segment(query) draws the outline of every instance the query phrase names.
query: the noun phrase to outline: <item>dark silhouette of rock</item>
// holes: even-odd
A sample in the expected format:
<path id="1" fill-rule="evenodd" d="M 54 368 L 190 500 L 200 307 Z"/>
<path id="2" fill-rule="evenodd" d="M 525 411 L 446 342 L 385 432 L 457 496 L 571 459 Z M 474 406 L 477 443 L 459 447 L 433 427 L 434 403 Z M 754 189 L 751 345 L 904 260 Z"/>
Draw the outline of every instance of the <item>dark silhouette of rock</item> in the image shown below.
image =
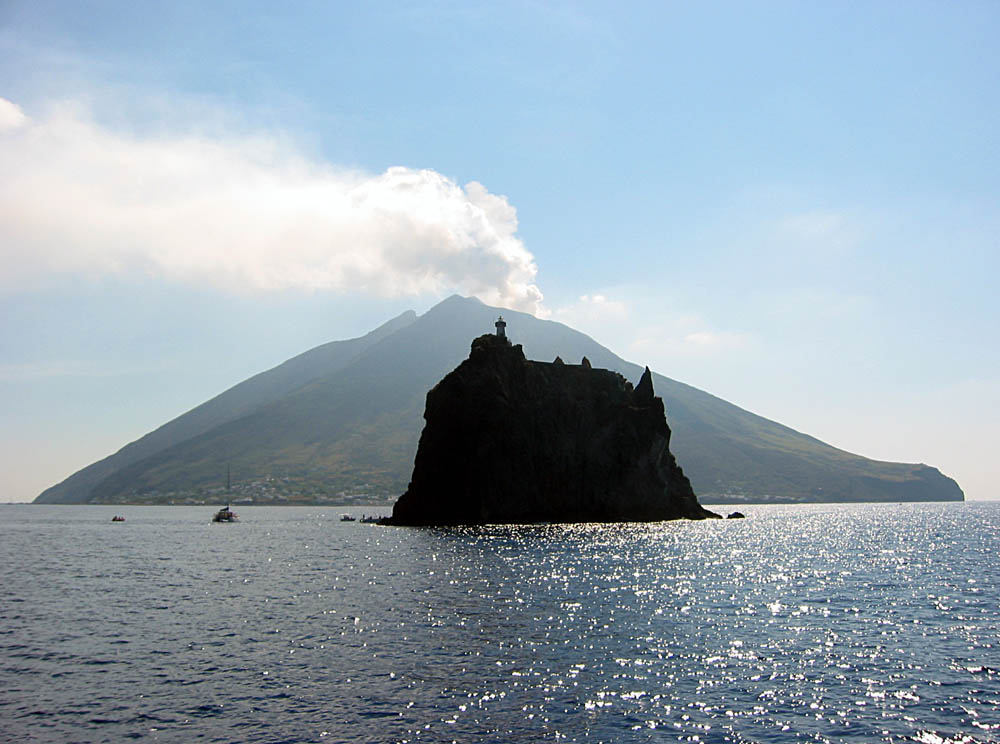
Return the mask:
<path id="1" fill-rule="evenodd" d="M 746 518 L 744 514 L 738 511 L 734 511 L 727 516 L 727 519 L 741 519 Z"/>
<path id="2" fill-rule="evenodd" d="M 557 355 L 554 360 L 553 364 L 563 365 L 564 363 L 560 356 Z"/>
<path id="3" fill-rule="evenodd" d="M 689 481 L 669 451 L 670 433 L 661 399 L 654 396 L 648 369 L 636 390 L 618 373 L 591 367 L 527 361 L 520 346 L 493 334 L 474 339 L 469 357 L 427 393 L 423 429 L 408 490 L 397 501 L 387 524 L 410 525 L 609 521 L 651 521 L 668 519 L 718 517 L 699 505 Z"/>
<path id="4" fill-rule="evenodd" d="M 647 365 L 635 390 L 635 395 L 637 400 L 645 401 L 652 400 L 654 396 L 651 371 Z"/>
<path id="5" fill-rule="evenodd" d="M 581 362 L 581 366 L 586 369 L 592 369 L 592 366 L 589 360 L 586 356 L 584 356 Z"/>

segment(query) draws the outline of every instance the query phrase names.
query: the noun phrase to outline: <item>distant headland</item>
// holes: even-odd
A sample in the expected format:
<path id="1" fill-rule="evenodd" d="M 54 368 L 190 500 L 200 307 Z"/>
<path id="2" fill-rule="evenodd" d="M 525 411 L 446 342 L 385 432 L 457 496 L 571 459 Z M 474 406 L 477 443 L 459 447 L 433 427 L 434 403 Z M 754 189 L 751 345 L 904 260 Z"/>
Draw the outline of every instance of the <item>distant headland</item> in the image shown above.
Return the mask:
<path id="1" fill-rule="evenodd" d="M 689 481 L 669 450 L 670 434 L 661 398 L 655 396 L 648 367 L 635 387 L 617 372 L 593 368 L 585 356 L 579 365 L 566 364 L 558 357 L 551 363 L 526 360 L 521 345 L 514 345 L 506 336 L 506 323 L 501 316 L 496 322 L 496 333 L 474 339 L 469 357 L 430 390 L 426 398 L 425 426 L 419 442 L 411 482 L 384 523 L 402 525 L 448 525 L 501 523 L 649 521 L 683 518 L 718 517 L 699 505 Z"/>

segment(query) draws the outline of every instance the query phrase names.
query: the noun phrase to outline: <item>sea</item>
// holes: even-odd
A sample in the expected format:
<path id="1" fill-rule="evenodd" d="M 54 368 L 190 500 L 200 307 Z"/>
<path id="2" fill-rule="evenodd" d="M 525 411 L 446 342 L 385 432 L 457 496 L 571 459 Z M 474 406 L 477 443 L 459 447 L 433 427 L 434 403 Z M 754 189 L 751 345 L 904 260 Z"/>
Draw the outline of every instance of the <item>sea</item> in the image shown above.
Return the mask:
<path id="1" fill-rule="evenodd" d="M 402 528 L 339 520 L 344 511 L 360 516 L 373 508 L 239 507 L 239 523 L 212 524 L 213 507 L 0 505 L 0 742 L 43 742 L 917 742 L 939 744 L 1000 741 L 1000 502 L 739 506 L 746 519 L 625 524 Z"/>

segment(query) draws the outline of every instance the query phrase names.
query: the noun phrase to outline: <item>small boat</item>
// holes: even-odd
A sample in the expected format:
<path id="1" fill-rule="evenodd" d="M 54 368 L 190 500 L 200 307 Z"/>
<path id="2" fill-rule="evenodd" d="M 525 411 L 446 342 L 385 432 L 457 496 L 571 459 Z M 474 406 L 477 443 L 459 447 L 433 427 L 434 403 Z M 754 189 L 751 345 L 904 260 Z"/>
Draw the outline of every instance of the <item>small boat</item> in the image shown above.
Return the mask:
<path id="1" fill-rule="evenodd" d="M 350 522 L 357 521 L 355 517 L 349 514 L 344 514 L 340 516 L 340 521 L 345 522 Z"/>
<path id="2" fill-rule="evenodd" d="M 114 515 L 111 521 L 114 522 L 124 522 L 125 520 L 124 516 Z"/>
<path id="3" fill-rule="evenodd" d="M 363 523 L 370 524 L 378 522 L 380 518 L 377 516 L 363 515 L 359 522 Z"/>
<path id="4" fill-rule="evenodd" d="M 232 511 L 230 507 L 229 497 L 231 486 L 231 468 L 227 463 L 227 476 L 226 483 L 227 505 L 214 514 L 212 522 L 234 522 L 238 521 L 238 515 Z"/>
<path id="5" fill-rule="evenodd" d="M 238 515 L 231 510 L 228 504 L 217 512 L 216 512 L 212 519 L 213 522 L 234 522 L 238 521 Z"/>

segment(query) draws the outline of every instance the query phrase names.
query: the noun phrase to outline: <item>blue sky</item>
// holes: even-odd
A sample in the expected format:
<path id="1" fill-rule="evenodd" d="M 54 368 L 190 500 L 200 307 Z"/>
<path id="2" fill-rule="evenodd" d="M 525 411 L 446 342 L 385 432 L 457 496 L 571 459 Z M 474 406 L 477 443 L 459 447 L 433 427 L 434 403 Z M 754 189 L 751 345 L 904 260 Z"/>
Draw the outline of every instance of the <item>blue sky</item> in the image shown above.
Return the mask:
<path id="1" fill-rule="evenodd" d="M 453 291 L 535 312 L 583 330 L 621 355 L 845 449 L 876 458 L 933 464 L 957 479 L 969 498 L 996 498 L 1000 469 L 994 451 L 1000 407 L 997 278 L 1000 267 L 1000 46 L 1000 7 L 995 3 L 471 3 L 223 3 L 9 2 L 0 5 L 0 446 L 4 500 L 23 500 L 246 377 L 319 343 L 360 334 L 407 308 L 422 312 Z"/>

